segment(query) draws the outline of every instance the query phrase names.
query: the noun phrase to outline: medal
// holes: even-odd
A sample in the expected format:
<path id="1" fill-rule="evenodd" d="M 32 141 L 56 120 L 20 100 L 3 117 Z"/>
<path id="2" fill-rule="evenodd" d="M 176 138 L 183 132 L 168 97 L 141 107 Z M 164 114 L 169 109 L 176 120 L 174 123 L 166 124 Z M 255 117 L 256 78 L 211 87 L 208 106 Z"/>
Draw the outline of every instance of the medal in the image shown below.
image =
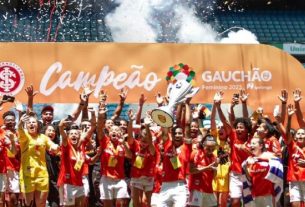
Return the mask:
<path id="1" fill-rule="evenodd" d="M 133 166 L 139 169 L 142 169 L 143 167 L 144 161 L 144 157 L 142 157 L 138 155 L 137 155 Z"/>
<path id="2" fill-rule="evenodd" d="M 112 143 L 110 141 L 110 146 L 111 150 L 113 153 L 113 155 L 110 155 L 110 156 L 108 160 L 108 167 L 116 167 L 116 166 L 118 162 L 117 155 L 118 157 L 118 147 L 120 146 L 117 146 L 117 149 L 114 149 L 114 147 Z"/>
<path id="3" fill-rule="evenodd" d="M 76 158 L 76 162 L 74 166 L 74 168 L 76 171 L 80 171 L 83 165 L 84 161 L 82 158 L 81 153 L 82 152 L 76 152 L 74 148 L 72 146 L 72 151 L 74 155 Z"/>
<path id="4" fill-rule="evenodd" d="M 170 161 L 172 165 L 173 169 L 175 169 L 175 170 L 181 167 L 181 163 L 178 157 L 179 156 L 175 156 L 171 158 L 170 157 Z"/>

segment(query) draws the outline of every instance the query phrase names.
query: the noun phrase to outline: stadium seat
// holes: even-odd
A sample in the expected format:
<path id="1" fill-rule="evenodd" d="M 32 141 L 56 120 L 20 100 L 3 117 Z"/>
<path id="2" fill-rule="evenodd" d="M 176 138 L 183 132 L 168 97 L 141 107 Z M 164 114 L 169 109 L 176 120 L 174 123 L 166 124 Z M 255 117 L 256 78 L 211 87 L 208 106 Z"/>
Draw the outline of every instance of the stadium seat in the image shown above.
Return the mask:
<path id="1" fill-rule="evenodd" d="M 291 41 L 298 42 L 303 42 L 304 38 L 303 30 L 305 31 L 305 11 L 296 11 L 274 10 L 270 11 L 254 10 L 253 11 L 237 12 L 220 12 L 216 14 L 218 20 L 220 25 L 226 25 L 226 29 L 235 26 L 240 26 L 246 28 L 253 32 L 257 35 L 259 41 L 264 42 L 272 43 L 291 42 Z M 230 21 L 226 18 L 227 16 L 231 17 Z M 263 33 L 271 33 L 269 34 L 265 34 Z"/>

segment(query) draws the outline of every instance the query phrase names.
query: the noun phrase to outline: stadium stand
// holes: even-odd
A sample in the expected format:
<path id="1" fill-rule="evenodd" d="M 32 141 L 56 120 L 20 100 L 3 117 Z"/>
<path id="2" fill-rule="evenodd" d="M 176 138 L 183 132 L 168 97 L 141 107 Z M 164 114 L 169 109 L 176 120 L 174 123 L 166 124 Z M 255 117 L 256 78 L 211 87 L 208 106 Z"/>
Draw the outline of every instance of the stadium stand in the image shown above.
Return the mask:
<path id="1" fill-rule="evenodd" d="M 271 43 L 290 42 L 305 43 L 305 11 L 276 11 L 274 10 L 268 11 L 256 10 L 258 11 L 234 12 L 218 12 L 216 16 L 220 26 L 224 30 L 235 26 L 242 27 L 252 32 L 257 35 L 259 42 L 264 43 Z"/>
<path id="2" fill-rule="evenodd" d="M 42 6 L 37 3 L 20 4 L 17 0 L 11 0 L 10 3 L 0 4 L 0 41 L 5 42 L 18 41 L 29 42 L 43 42 L 47 41 L 68 42 L 107 42 L 112 41 L 111 35 L 109 30 L 105 25 L 105 15 L 115 9 L 116 4 L 105 1 L 84 0 L 82 9 L 80 11 L 77 1 L 61 1 L 64 2 L 72 2 L 67 5 L 50 3 Z M 285 0 L 260 0 L 256 1 L 250 0 L 246 3 L 242 4 L 243 1 L 238 2 L 239 9 L 235 8 L 218 9 L 230 6 L 224 4 L 228 2 L 234 3 L 234 1 L 218 1 L 218 5 L 214 5 L 215 9 L 207 14 L 206 5 L 197 5 L 198 9 L 197 13 L 202 21 L 209 22 L 220 33 L 232 27 L 242 27 L 254 33 L 258 38 L 259 42 L 268 44 L 279 43 L 305 43 L 305 9 L 302 9 L 305 5 L 302 1 L 296 0 L 287 1 Z M 265 8 L 268 2 L 272 3 L 273 7 Z"/>

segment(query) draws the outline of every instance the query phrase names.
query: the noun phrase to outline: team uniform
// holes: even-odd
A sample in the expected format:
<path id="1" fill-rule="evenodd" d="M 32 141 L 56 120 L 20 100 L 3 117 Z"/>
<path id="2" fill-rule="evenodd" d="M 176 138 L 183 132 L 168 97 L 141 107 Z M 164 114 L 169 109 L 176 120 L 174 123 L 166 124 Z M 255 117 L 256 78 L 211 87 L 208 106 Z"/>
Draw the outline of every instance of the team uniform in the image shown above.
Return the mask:
<path id="1" fill-rule="evenodd" d="M 163 167 L 161 163 L 160 165 L 156 165 L 154 175 L 154 184 L 153 191 L 151 199 L 151 206 L 160 206 L 160 194 L 162 182 Z"/>
<path id="2" fill-rule="evenodd" d="M 280 157 L 282 157 L 282 154 L 281 145 L 277 138 L 276 138 L 272 136 L 272 137 L 265 139 L 264 140 L 266 150 L 275 154 L 275 156 Z"/>
<path id="3" fill-rule="evenodd" d="M 89 165 L 86 161 L 83 165 L 83 173 L 82 180 L 84 188 L 85 197 L 89 197 L 90 192 L 89 179 Z M 85 152 L 86 157 L 90 158 L 89 157 L 86 153 L 86 145 L 88 144 L 88 140 L 85 140 L 83 143 L 83 149 Z"/>
<path id="4" fill-rule="evenodd" d="M 19 177 L 20 163 L 20 145 L 16 143 L 15 145 L 16 149 L 16 155 L 12 154 L 12 153 L 8 148 L 7 151 L 6 161 L 7 165 L 7 192 L 12 193 L 20 193 Z"/>
<path id="5" fill-rule="evenodd" d="M 305 168 L 303 167 L 298 166 L 297 161 L 298 163 L 298 159 L 304 159 L 305 161 L 305 149 L 302 149 L 293 141 L 292 140 L 288 146 L 289 161 L 288 164 L 287 181 L 289 182 L 290 202 L 292 202 L 305 201 Z"/>
<path id="6" fill-rule="evenodd" d="M 217 167 L 217 171 L 212 183 L 213 189 L 214 192 L 223 193 L 229 192 L 229 175 L 231 162 L 230 161 L 228 162 L 223 164 L 219 164 Z M 214 152 L 214 154 L 216 157 L 219 149 L 223 149 L 225 153 L 231 154 L 230 153 L 230 147 L 227 141 L 220 140 L 219 137 L 218 132 L 217 130 L 213 131 L 212 129 L 211 134 L 212 136 L 216 137 L 217 144 L 216 148 Z"/>
<path id="7" fill-rule="evenodd" d="M 188 189 L 186 183 L 186 176 L 188 172 L 188 166 L 190 158 L 190 154 L 192 150 L 192 144 L 184 144 L 177 148 L 174 147 L 173 143 L 169 137 L 164 144 L 163 169 L 162 184 L 160 194 L 160 206 L 164 207 L 173 204 L 177 207 L 185 207 L 187 202 Z"/>
<path id="8" fill-rule="evenodd" d="M 132 158 L 131 179 L 131 186 L 132 186 L 139 189 L 144 191 L 145 192 L 153 191 L 154 183 L 154 174 L 155 168 L 157 161 L 157 150 L 155 150 L 155 154 L 153 156 L 150 152 L 148 148 L 144 149 L 141 149 L 139 140 L 134 140 L 132 146 L 130 146 L 130 148 L 133 154 Z"/>
<path id="9" fill-rule="evenodd" d="M 5 131 L 2 129 L 0 129 L 0 192 L 3 193 L 6 191 L 7 179 L 7 146 L 8 148 L 10 144 L 8 141 L 5 137 Z"/>
<path id="10" fill-rule="evenodd" d="M 255 163 L 251 164 L 247 164 L 247 169 L 251 183 L 252 183 L 251 188 L 252 198 L 253 196 L 255 206 L 274 206 L 273 200 L 274 191 L 274 187 L 272 182 L 266 179 L 265 178 L 269 171 L 269 165 L 268 160 L 263 160 L 259 158 L 258 159 Z"/>
<path id="11" fill-rule="evenodd" d="M 214 170 L 208 170 L 198 173 L 189 175 L 189 185 L 190 195 L 188 204 L 192 206 L 216 206 L 217 202 L 215 197 L 213 193 L 212 181 L 214 177 Z M 190 160 L 194 165 L 197 168 L 204 167 L 209 165 L 216 161 L 216 157 L 214 154 L 210 156 L 206 156 L 203 150 L 202 149 L 198 149 L 195 151 L 193 151 Z"/>
<path id="12" fill-rule="evenodd" d="M 100 142 L 100 146 L 102 150 L 101 159 L 101 175 L 102 175 L 99 186 L 101 195 L 100 200 L 108 200 L 124 198 L 129 198 L 129 196 L 127 188 L 127 184 L 125 180 L 124 167 L 125 154 L 125 150 L 124 146 L 120 145 L 120 144 L 115 148 L 112 143 L 108 136 L 104 136 Z"/>
<path id="13" fill-rule="evenodd" d="M 84 196 L 85 194 L 82 177 L 83 177 L 84 164 L 86 161 L 86 156 L 83 147 L 81 147 L 80 151 L 76 151 L 69 141 L 68 141 L 66 146 L 61 145 L 61 163 L 59 176 L 58 181 L 60 200 L 60 205 L 75 205 L 75 200 L 76 198 Z"/>
<path id="14" fill-rule="evenodd" d="M 246 142 L 247 145 L 249 145 L 249 141 L 250 139 L 243 141 L 238 139 L 237 136 L 235 129 L 231 130 L 230 139 L 231 157 L 230 180 L 229 184 L 230 194 L 231 198 L 241 198 L 242 196 L 242 190 L 243 188 L 241 179 L 242 169 L 241 164 L 247 159 L 250 154 L 247 152 L 243 150 L 236 147 L 235 145 L 243 144 Z"/>
<path id="15" fill-rule="evenodd" d="M 58 146 L 51 141 L 50 138 L 42 134 L 38 134 L 34 139 L 27 131 L 23 129 L 19 129 L 18 132 L 19 136 L 19 140 L 21 152 L 20 180 L 20 184 L 21 192 L 28 193 L 36 191 L 47 192 L 49 191 L 49 178 L 47 169 L 46 164 L 46 150 L 55 150 Z"/>

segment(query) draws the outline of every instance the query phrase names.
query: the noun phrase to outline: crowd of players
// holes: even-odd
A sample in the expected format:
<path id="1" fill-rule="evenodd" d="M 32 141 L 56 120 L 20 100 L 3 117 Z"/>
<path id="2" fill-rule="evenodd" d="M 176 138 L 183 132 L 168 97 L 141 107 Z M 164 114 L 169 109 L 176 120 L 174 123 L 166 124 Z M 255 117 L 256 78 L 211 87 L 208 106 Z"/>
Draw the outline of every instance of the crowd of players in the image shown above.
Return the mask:
<path id="1" fill-rule="evenodd" d="M 161 128 L 152 121 L 149 110 L 143 116 L 142 112 L 146 99 L 142 93 L 139 97 L 138 112 L 128 111 L 128 120 L 121 119 L 120 115 L 127 97 L 127 90 L 122 90 L 119 95 L 119 103 L 112 117 L 107 117 L 107 93 L 100 91 L 98 109 L 89 106 L 90 90 L 86 86 L 80 96 L 80 102 L 73 113 L 59 121 L 54 121 L 54 107 L 46 105 L 39 114 L 32 109 L 36 93 L 31 85 L 24 89 L 28 96 L 28 102 L 25 110 L 16 102 L 17 115 L 14 111 L 2 111 L 3 125 L 0 130 L 0 207 L 9 206 L 71 206 L 84 207 L 88 206 L 123 207 L 127 206 L 142 207 L 228 206 L 304 206 L 305 195 L 305 122 L 303 118 L 300 103 L 302 98 L 300 89 L 294 90 L 291 100 L 292 104 L 288 104 L 288 92 L 282 89 L 279 99 L 280 107 L 276 107 L 273 117 L 265 115 L 261 106 L 249 116 L 247 105 L 249 95 L 243 90 L 233 95 L 228 115 L 222 109 L 221 104 L 224 94 L 221 90 L 211 98 L 213 105 L 210 116 L 204 106 L 191 104 L 191 97 L 175 108 L 175 125 L 171 128 Z M 167 98 L 157 94 L 156 99 L 158 106 L 167 105 Z M 241 104 L 243 117 L 234 117 L 234 106 Z M 292 129 L 291 124 L 293 116 L 297 117 L 298 129 Z M 9 101 L 2 98 L 1 105 Z M 209 125 L 204 124 L 208 119 Z M 219 120 L 215 120 L 218 113 Z M 77 123 L 78 116 L 81 121 Z"/>

